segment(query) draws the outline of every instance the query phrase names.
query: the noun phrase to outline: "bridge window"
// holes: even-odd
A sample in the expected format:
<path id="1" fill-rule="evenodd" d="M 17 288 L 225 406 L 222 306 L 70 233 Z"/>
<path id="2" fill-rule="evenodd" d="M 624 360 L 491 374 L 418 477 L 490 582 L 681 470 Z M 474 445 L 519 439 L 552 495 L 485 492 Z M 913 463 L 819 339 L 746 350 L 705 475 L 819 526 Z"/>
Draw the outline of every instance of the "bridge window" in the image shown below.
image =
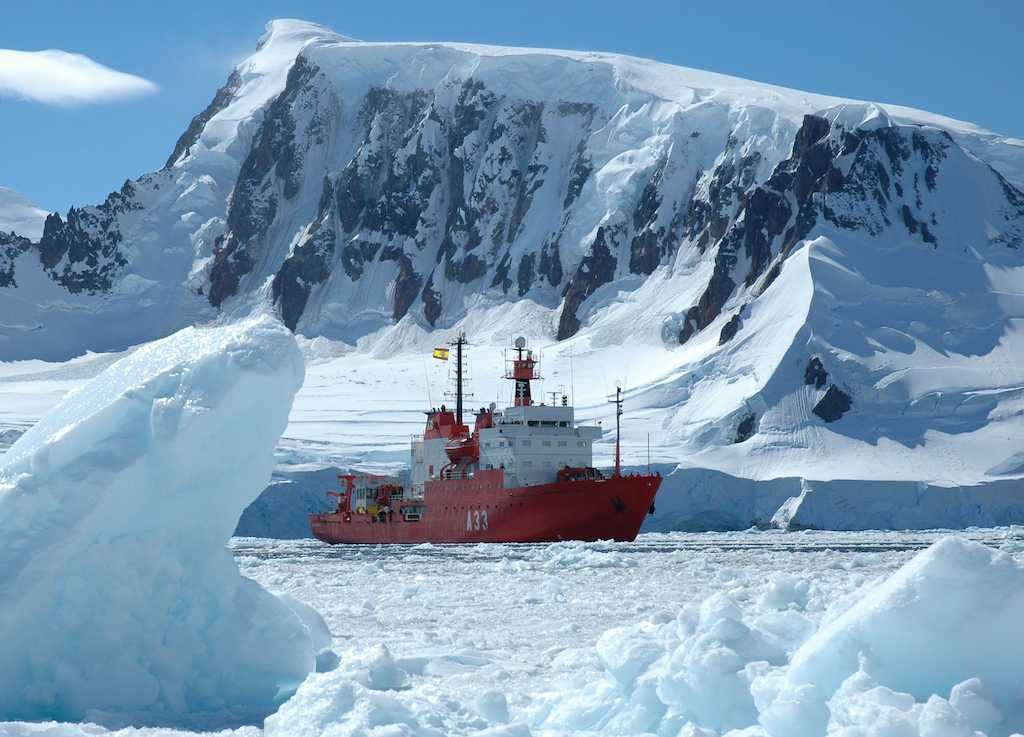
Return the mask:
<path id="1" fill-rule="evenodd" d="M 563 441 L 565 440 L 561 441 L 558 441 L 557 445 L 559 446 L 557 447 L 566 447 L 567 445 L 567 441 Z"/>
<path id="2" fill-rule="evenodd" d="M 549 440 L 545 440 L 543 441 L 542 442 L 542 446 L 549 447 L 551 446 L 551 441 Z"/>
<path id="3" fill-rule="evenodd" d="M 521 443 L 522 446 L 530 446 L 532 445 L 532 441 L 530 440 L 522 440 Z"/>

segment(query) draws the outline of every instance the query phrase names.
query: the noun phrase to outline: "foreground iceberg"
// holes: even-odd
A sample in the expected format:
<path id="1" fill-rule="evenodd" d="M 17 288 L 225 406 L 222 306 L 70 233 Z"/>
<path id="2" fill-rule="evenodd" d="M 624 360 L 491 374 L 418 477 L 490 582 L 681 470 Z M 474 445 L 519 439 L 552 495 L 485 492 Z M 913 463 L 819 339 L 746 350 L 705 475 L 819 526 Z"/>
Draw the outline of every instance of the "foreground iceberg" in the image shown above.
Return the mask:
<path id="1" fill-rule="evenodd" d="M 268 482 L 273 464 L 272 453 L 304 375 L 303 360 L 290 332 L 266 316 L 219 328 L 190 328 L 132 352 L 64 400 L 15 443 L 0 461 L 0 719 L 48 719 L 141 723 L 196 723 L 197 715 L 222 723 L 257 721 L 275 708 L 313 668 L 324 631 L 310 622 L 318 616 L 277 598 L 241 575 L 225 545 L 242 511 Z"/>
<path id="2" fill-rule="evenodd" d="M 620 735 L 644 733 L 706 737 L 1003 737 L 1024 733 L 1024 643 L 1019 634 L 1024 605 L 1024 564 L 1014 557 L 981 544 L 953 537 L 940 540 L 886 579 L 869 586 L 855 601 L 839 601 L 826 613 L 819 628 L 805 607 L 812 581 L 786 575 L 776 576 L 756 599 L 743 591 L 717 593 L 662 624 L 647 623 L 607 631 L 595 647 L 606 672 L 605 680 L 580 689 L 545 695 L 535 713 L 536 726 L 556 733 L 587 732 Z"/>

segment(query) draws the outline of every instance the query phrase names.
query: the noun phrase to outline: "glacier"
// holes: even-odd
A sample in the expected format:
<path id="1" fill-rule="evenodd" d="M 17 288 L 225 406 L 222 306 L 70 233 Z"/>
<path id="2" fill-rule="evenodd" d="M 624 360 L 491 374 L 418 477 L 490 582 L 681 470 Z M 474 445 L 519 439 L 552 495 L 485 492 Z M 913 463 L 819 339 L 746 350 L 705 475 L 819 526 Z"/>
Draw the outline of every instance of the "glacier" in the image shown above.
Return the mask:
<path id="1" fill-rule="evenodd" d="M 52 719 L 126 723 L 253 723 L 271 711 L 315 668 L 317 654 L 330 640 L 320 616 L 297 601 L 278 598 L 241 574 L 226 545 L 241 512 L 266 484 L 274 464 L 273 452 L 304 374 L 303 360 L 292 335 L 272 317 L 257 317 L 225 326 L 188 328 L 123 356 L 50 410 L 0 457 L 0 719 Z"/>

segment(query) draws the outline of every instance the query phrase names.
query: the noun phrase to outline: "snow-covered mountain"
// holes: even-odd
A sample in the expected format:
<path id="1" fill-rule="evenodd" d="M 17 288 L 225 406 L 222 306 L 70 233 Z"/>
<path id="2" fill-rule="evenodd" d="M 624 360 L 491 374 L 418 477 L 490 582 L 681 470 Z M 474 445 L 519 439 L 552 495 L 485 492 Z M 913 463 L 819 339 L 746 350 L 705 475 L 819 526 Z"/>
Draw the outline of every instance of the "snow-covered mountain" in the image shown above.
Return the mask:
<path id="1" fill-rule="evenodd" d="M 436 43 L 360 43 L 306 22 L 274 21 L 253 55 L 241 63 L 177 142 L 163 169 L 128 182 L 102 204 L 49 216 L 39 241 L 18 240 L 0 251 L 0 358 L 64 359 L 88 350 L 122 349 L 197 321 L 241 316 L 270 306 L 299 334 L 357 344 L 356 353 L 390 356 L 421 350 L 458 325 L 495 344 L 520 331 L 551 347 L 548 358 L 575 356 L 629 377 L 631 405 L 654 437 L 658 459 L 734 479 L 793 479 L 784 495 L 807 494 L 803 481 L 844 479 L 963 485 L 1019 483 L 1024 457 L 1012 441 L 1024 431 L 1024 344 L 1019 334 L 1024 308 L 1024 143 L 926 112 L 826 97 L 618 55 Z"/>

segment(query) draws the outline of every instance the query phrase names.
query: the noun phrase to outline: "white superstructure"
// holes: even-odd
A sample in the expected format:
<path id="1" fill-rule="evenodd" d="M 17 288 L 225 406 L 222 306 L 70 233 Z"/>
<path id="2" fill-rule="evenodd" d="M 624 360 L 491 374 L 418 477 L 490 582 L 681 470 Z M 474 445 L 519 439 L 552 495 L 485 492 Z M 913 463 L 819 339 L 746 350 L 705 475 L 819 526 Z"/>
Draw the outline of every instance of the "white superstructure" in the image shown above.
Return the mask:
<path id="1" fill-rule="evenodd" d="M 601 428 L 597 426 L 575 426 L 573 407 L 548 405 L 510 406 L 502 412 L 494 414 L 494 426 L 480 430 L 480 468 L 505 468 L 505 486 L 518 486 L 552 482 L 558 470 L 567 466 L 575 468 L 592 466 L 592 442 L 601 436 Z"/>

